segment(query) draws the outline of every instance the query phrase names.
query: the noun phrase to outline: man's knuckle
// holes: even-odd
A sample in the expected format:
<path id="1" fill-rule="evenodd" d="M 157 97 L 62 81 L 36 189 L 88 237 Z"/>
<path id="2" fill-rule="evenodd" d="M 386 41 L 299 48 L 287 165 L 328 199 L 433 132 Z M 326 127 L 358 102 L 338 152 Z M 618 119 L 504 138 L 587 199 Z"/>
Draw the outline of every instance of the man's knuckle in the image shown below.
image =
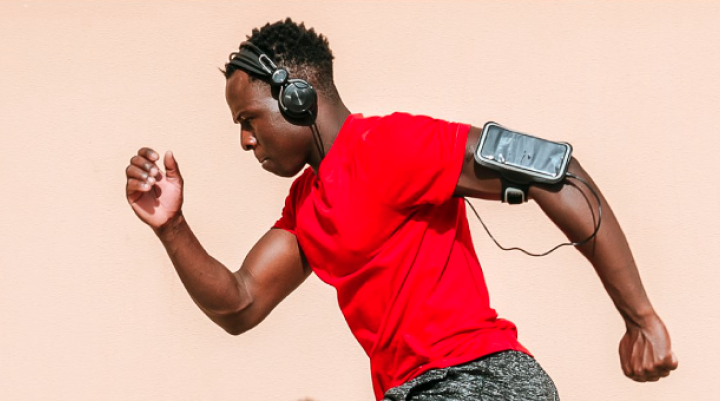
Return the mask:
<path id="1" fill-rule="evenodd" d="M 663 357 L 662 364 L 665 366 L 669 368 L 674 368 L 677 364 L 672 354 L 668 354 L 664 359 Z"/>

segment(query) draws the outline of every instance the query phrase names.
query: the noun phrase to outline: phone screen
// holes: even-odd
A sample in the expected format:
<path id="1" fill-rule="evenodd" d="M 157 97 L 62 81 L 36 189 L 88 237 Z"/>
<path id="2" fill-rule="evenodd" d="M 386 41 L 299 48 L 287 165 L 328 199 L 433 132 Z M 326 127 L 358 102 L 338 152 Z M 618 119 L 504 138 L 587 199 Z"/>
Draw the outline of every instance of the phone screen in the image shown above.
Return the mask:
<path id="1" fill-rule="evenodd" d="M 521 170 L 528 171 L 553 179 L 558 178 L 562 175 L 571 149 L 568 144 L 554 142 L 509 130 L 497 125 L 493 124 L 488 126 L 480 153 L 482 158 L 502 165 L 514 167 Z"/>

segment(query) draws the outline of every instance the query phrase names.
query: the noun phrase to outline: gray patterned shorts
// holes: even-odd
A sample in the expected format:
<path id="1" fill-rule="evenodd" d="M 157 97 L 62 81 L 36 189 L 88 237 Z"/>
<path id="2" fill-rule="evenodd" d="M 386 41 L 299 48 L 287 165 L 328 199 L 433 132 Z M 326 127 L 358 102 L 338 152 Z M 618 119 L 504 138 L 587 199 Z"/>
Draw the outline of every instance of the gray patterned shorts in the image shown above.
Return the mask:
<path id="1" fill-rule="evenodd" d="M 559 401 L 556 388 L 549 376 L 532 357 L 517 351 L 502 351 L 465 364 L 441 369 L 433 369 L 397 387 L 392 388 L 385 393 L 383 401 L 551 401 Z"/>

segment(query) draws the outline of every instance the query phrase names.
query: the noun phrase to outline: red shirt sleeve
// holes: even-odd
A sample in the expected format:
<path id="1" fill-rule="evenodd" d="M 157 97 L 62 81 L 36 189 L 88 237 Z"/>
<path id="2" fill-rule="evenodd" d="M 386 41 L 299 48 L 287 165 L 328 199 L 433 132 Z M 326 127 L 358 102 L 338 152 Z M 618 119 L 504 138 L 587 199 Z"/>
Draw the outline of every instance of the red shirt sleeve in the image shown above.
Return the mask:
<path id="1" fill-rule="evenodd" d="M 452 197 L 458 181 L 464 160 L 469 125 L 449 122 L 424 116 L 415 116 L 404 113 L 396 113 L 380 118 L 375 126 L 363 135 L 358 146 L 357 153 L 371 187 L 383 201 L 397 208 L 405 208 L 423 204 L 440 204 Z"/>
<path id="2" fill-rule="evenodd" d="M 272 228 L 276 228 L 283 229 L 297 236 L 297 223 L 296 214 L 297 208 L 301 201 L 306 195 L 305 187 L 309 184 L 309 180 L 315 175 L 309 167 L 300 176 L 296 178 L 292 185 L 286 198 L 280 219 L 276 221 Z"/>

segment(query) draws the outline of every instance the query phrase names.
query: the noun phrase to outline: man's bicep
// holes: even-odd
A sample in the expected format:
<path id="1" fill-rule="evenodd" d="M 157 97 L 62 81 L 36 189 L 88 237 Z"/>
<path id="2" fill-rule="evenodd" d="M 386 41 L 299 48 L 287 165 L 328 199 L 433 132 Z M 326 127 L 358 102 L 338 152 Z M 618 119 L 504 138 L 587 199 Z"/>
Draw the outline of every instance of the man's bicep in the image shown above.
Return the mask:
<path id="1" fill-rule="evenodd" d="M 283 229 L 271 229 L 259 240 L 247 255 L 240 270 L 234 273 L 238 279 L 240 290 L 246 292 L 250 301 L 249 306 L 235 316 L 240 320 L 244 331 L 255 326 L 265 318 L 277 305 L 293 291 L 308 277 L 311 271 L 300 249 L 295 235 Z"/>
<path id="2" fill-rule="evenodd" d="M 500 200 L 501 197 L 502 185 L 499 174 L 495 171 L 482 166 L 475 162 L 474 155 L 476 149 L 483 129 L 473 126 L 469 129 L 462 169 L 454 192 L 454 196 L 479 198 L 491 200 Z"/>

